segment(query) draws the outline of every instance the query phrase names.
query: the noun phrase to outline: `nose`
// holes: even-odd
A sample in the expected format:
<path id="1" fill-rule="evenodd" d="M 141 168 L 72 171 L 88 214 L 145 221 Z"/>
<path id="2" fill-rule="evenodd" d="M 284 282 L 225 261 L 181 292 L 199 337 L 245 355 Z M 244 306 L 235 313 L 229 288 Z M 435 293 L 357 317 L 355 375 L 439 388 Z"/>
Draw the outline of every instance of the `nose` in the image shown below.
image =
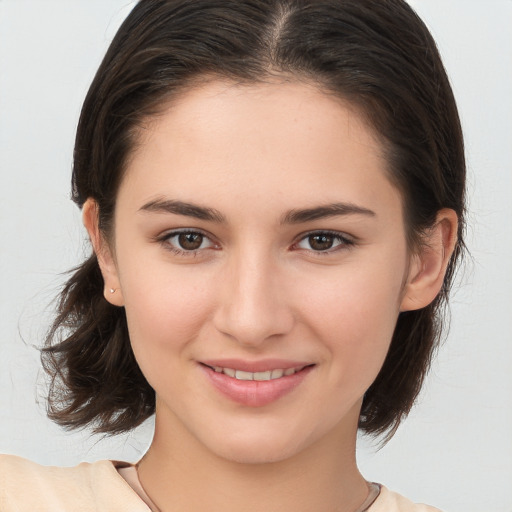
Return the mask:
<path id="1" fill-rule="evenodd" d="M 222 276 L 222 282 L 219 286 L 218 295 L 219 299 L 214 316 L 214 324 L 217 330 L 234 339 L 239 343 L 246 346 L 258 347 L 267 340 L 287 334 L 292 329 L 294 318 L 292 309 L 286 298 L 283 273 L 279 271 L 278 263 L 274 262 L 270 256 L 262 254 L 258 256 L 254 254 L 245 257 L 241 255 L 227 264 Z"/>

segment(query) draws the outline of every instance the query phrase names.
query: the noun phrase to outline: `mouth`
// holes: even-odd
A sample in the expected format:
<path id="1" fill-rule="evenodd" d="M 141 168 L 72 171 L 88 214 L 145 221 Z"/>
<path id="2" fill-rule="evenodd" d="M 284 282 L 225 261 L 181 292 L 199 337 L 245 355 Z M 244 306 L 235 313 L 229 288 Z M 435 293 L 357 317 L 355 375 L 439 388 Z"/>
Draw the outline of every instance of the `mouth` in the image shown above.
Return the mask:
<path id="1" fill-rule="evenodd" d="M 215 390 L 225 397 L 238 404 L 250 407 L 261 407 L 272 403 L 291 393 L 304 381 L 316 364 L 291 363 L 283 361 L 251 363 L 241 361 L 229 360 L 231 361 L 200 362 L 199 366 Z"/>
<path id="2" fill-rule="evenodd" d="M 237 380 L 248 381 L 268 381 L 278 379 L 289 376 L 301 371 L 305 368 L 313 365 L 303 365 L 298 367 L 278 368 L 270 370 L 253 372 L 237 369 L 225 367 L 205 365 L 206 366 L 217 373 L 221 373 Z"/>

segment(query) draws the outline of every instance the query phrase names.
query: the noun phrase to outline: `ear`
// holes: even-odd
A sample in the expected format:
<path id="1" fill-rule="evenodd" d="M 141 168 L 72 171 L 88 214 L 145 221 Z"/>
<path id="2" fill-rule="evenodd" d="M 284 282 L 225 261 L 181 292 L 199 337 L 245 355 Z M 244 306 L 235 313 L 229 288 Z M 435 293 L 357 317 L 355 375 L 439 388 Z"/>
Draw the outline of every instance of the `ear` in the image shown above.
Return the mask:
<path id="1" fill-rule="evenodd" d="M 412 257 L 401 303 L 400 311 L 407 311 L 420 309 L 431 303 L 439 293 L 442 287 L 447 267 L 454 250 L 457 239 L 458 216 L 453 209 L 443 209 L 438 212 L 435 225 L 429 231 L 424 238 L 424 243 Z"/>
<path id="2" fill-rule="evenodd" d="M 115 259 L 110 246 L 99 228 L 99 210 L 96 201 L 89 197 L 83 205 L 82 214 L 83 223 L 88 233 L 101 270 L 104 282 L 104 297 L 110 303 L 116 306 L 123 306 L 124 302 L 116 265 Z"/>

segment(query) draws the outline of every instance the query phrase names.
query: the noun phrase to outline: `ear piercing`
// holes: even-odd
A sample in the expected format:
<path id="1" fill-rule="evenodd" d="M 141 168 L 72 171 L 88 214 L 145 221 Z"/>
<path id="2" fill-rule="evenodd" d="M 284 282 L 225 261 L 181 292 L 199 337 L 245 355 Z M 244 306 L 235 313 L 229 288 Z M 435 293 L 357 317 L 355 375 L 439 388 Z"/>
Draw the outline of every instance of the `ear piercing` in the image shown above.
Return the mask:
<path id="1" fill-rule="evenodd" d="M 115 293 L 116 290 L 114 288 L 110 288 L 110 290 L 109 290 L 111 294 Z"/>

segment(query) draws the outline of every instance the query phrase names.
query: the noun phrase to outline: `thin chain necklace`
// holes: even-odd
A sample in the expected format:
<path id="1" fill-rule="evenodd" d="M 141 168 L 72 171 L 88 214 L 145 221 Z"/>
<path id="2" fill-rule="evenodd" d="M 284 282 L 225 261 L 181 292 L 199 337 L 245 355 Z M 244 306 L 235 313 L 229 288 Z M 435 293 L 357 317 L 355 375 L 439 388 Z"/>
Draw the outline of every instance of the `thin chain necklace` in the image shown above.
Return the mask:
<path id="1" fill-rule="evenodd" d="M 369 492 L 366 498 L 359 508 L 353 512 L 367 512 L 376 500 L 380 494 L 381 487 L 378 483 L 368 482 Z M 135 469 L 136 475 L 140 488 L 144 493 L 144 500 L 147 506 L 150 508 L 151 512 L 162 512 L 154 503 L 149 496 L 143 487 L 141 482 L 138 476 L 138 464 L 132 467 Z"/>

